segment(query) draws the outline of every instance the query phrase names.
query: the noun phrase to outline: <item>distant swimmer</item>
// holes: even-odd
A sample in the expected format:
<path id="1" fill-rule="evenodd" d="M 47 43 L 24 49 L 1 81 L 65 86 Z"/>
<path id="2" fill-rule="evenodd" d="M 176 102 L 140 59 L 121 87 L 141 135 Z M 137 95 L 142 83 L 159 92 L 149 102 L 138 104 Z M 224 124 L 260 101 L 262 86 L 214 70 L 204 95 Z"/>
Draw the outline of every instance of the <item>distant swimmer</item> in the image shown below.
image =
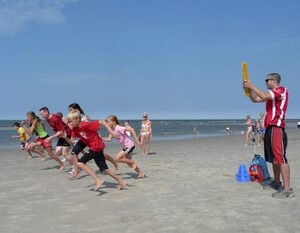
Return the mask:
<path id="1" fill-rule="evenodd" d="M 199 132 L 196 127 L 197 126 L 194 126 L 193 131 L 194 134 L 198 134 Z"/>

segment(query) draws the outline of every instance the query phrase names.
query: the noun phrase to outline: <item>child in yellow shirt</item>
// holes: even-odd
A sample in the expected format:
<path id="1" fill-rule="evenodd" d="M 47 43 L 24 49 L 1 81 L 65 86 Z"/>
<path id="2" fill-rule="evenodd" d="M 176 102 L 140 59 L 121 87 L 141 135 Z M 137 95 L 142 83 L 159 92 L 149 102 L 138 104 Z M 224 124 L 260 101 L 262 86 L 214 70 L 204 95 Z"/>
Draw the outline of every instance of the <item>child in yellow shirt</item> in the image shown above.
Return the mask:
<path id="1" fill-rule="evenodd" d="M 12 138 L 19 138 L 19 139 L 21 143 L 20 147 L 22 151 L 23 150 L 26 150 L 26 146 L 28 143 L 28 139 L 29 141 L 30 137 L 26 132 L 24 128 L 20 126 L 21 125 L 17 122 L 16 121 L 13 125 L 13 126 L 16 130 L 18 134 L 19 135 L 12 135 Z M 29 153 L 28 159 L 32 159 L 32 155 L 30 150 L 29 152 L 27 149 L 28 155 Z"/>

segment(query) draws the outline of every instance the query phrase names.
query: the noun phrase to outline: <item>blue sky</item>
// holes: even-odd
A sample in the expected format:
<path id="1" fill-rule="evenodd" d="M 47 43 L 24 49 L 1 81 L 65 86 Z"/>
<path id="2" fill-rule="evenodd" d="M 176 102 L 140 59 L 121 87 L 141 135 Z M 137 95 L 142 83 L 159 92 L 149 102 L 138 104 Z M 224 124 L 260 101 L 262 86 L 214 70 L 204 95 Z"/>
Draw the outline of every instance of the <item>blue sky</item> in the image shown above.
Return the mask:
<path id="1" fill-rule="evenodd" d="M 288 87 L 291 96 L 287 118 L 300 118 L 299 102 L 300 98 L 299 86 L 300 36 L 299 24 L 300 20 L 300 2 L 296 0 L 282 1 L 274 0 L 105 0 L 0 0 L 0 46 L 1 84 L 0 119 L 21 119 L 25 117 L 26 112 L 32 110 L 36 112 L 43 106 L 48 106 L 52 112 L 59 112 L 67 113 L 67 105 L 77 101 L 91 118 L 104 118 L 108 115 L 115 114 L 122 119 L 141 119 L 143 112 L 148 112 L 151 119 L 173 119 L 244 118 L 247 113 L 256 118 L 265 108 L 265 104 L 253 104 L 243 94 L 241 82 L 241 61 L 248 61 L 250 80 L 262 89 L 265 89 L 264 79 L 268 73 L 277 72 L 282 75 L 282 85 Z"/>

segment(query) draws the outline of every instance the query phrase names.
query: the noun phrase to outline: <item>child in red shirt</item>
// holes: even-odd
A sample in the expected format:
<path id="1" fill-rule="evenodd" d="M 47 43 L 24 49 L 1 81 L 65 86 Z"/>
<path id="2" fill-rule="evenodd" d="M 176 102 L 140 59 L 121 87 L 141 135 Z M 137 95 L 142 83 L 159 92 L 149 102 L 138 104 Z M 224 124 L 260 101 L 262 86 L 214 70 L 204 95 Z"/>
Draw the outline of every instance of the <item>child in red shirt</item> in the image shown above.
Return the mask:
<path id="1" fill-rule="evenodd" d="M 110 176 L 118 182 L 118 189 L 121 189 L 126 186 L 126 182 L 116 175 L 113 171 L 109 169 L 105 161 L 103 152 L 105 145 L 102 140 L 98 133 L 101 125 L 102 125 L 107 129 L 109 133 L 113 134 L 112 130 L 104 120 L 95 121 L 89 122 L 81 122 L 81 115 L 79 111 L 75 111 L 68 114 L 68 120 L 72 127 L 71 140 L 65 135 L 66 140 L 73 144 L 76 138 L 80 138 L 85 145 L 89 147 L 89 149 L 78 161 L 78 167 L 88 173 L 95 180 L 96 184 L 94 190 L 98 190 L 101 186 L 103 184 L 103 180 L 95 174 L 95 173 L 86 163 L 92 159 L 94 159 L 95 163 L 99 167 L 100 171 Z"/>

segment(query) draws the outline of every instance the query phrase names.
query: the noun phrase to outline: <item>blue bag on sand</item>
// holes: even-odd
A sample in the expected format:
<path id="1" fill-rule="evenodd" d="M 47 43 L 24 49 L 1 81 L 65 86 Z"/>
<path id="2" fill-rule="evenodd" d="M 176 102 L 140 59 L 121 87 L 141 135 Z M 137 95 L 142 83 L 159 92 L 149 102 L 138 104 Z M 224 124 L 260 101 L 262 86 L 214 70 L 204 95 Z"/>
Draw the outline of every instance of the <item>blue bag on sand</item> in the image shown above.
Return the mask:
<path id="1" fill-rule="evenodd" d="M 267 165 L 265 160 L 259 155 L 255 154 L 253 159 L 251 160 L 250 165 L 250 166 L 253 165 L 260 165 L 264 171 L 264 180 L 266 180 L 270 179 L 270 174 L 269 174 Z"/>

